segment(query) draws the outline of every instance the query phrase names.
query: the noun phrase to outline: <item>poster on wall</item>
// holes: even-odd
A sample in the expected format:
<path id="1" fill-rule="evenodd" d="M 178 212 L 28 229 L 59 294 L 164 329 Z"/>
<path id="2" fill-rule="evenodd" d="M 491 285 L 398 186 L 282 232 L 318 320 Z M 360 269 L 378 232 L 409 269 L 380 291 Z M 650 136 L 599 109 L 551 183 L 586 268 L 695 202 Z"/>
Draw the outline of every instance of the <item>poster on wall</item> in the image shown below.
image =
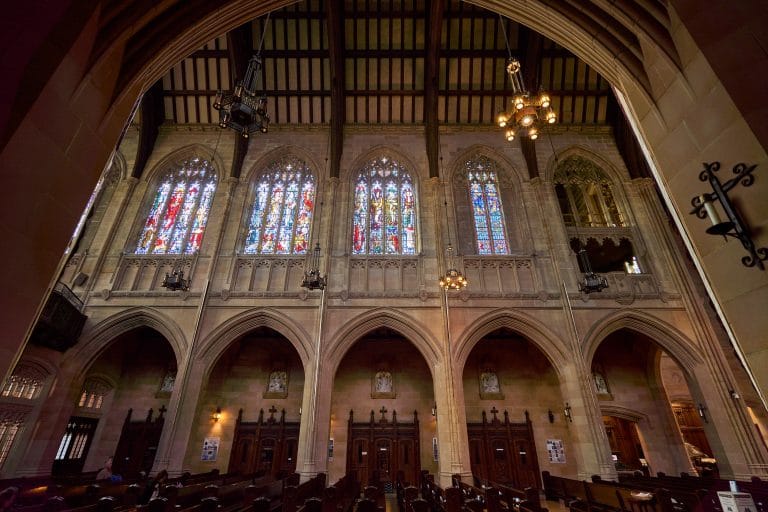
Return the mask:
<path id="1" fill-rule="evenodd" d="M 216 461 L 219 447 L 220 439 L 219 437 L 206 437 L 204 440 L 201 458 L 202 461 Z"/>
<path id="2" fill-rule="evenodd" d="M 433 437 L 432 439 L 432 443 L 433 461 L 438 462 L 439 458 L 438 443 L 437 437 Z"/>
<path id="3" fill-rule="evenodd" d="M 566 461 L 564 450 L 563 441 L 556 439 L 548 439 L 546 442 L 547 450 L 549 457 L 549 463 L 565 463 Z"/>

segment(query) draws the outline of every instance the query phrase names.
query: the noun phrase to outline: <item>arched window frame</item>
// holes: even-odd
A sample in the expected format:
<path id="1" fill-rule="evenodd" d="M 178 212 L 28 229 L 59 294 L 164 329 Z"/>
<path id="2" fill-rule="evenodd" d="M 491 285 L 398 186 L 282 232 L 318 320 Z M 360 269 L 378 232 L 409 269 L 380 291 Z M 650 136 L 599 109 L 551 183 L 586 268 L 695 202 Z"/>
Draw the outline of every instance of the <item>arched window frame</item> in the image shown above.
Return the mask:
<path id="1" fill-rule="evenodd" d="M 218 183 L 218 174 L 212 162 L 198 156 L 191 156 L 176 162 L 158 177 L 151 188 L 146 201 L 145 215 L 141 216 L 142 222 L 134 241 L 132 252 L 136 254 L 169 255 L 191 255 L 199 252 Z"/>
<path id="2" fill-rule="evenodd" d="M 473 219 L 475 249 L 478 255 L 510 255 L 510 246 L 499 179 L 500 170 L 495 162 L 482 154 L 477 154 L 464 161 L 462 170 L 467 183 L 466 190 Z"/>
<path id="3" fill-rule="evenodd" d="M 555 170 L 554 179 L 555 191 L 563 220 L 566 226 L 585 228 L 596 227 L 621 228 L 627 226 L 626 219 L 617 202 L 613 183 L 602 169 L 590 160 L 573 154 L 560 162 Z"/>
<path id="4" fill-rule="evenodd" d="M 95 411 L 101 409 L 108 394 L 114 388 L 107 382 L 98 378 L 90 377 L 84 382 L 77 405 L 77 408 Z"/>
<path id="5" fill-rule="evenodd" d="M 242 254 L 255 255 L 306 255 L 309 248 L 315 211 L 318 183 L 317 175 L 305 161 L 295 156 L 291 155 L 274 161 L 258 174 L 252 185 L 251 199 L 248 203 L 242 245 Z M 291 209 L 291 217 L 286 217 L 286 188 L 290 194 L 291 183 L 296 184 L 294 205 Z M 279 205 L 273 202 L 277 185 L 284 187 L 280 193 L 281 200 Z M 270 215 L 278 217 L 272 227 L 267 226 Z"/>
<path id="6" fill-rule="evenodd" d="M 414 256 L 418 254 L 418 191 L 413 174 L 397 160 L 386 156 L 380 156 L 369 160 L 355 172 L 352 184 L 352 217 L 351 252 L 353 256 Z M 388 222 L 386 218 L 388 211 L 397 210 L 396 222 Z M 372 225 L 371 218 L 380 215 L 382 221 Z M 395 226 L 396 232 L 387 233 L 388 226 Z M 394 200 L 387 207 L 387 196 Z M 375 205 L 380 201 L 380 207 Z M 395 186 L 393 191 L 390 185 Z"/>
<path id="7" fill-rule="evenodd" d="M 43 389 L 47 375 L 34 366 L 22 363 L 18 365 L 12 374 L 4 383 L 0 396 L 26 400 L 36 400 L 40 395 Z"/>

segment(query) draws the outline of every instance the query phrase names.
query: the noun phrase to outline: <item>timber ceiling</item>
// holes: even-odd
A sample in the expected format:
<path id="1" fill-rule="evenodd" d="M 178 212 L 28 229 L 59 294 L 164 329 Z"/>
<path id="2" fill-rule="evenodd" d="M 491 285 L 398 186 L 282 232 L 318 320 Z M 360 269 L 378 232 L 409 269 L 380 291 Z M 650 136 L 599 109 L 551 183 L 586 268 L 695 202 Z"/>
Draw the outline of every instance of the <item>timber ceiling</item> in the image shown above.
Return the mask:
<path id="1" fill-rule="evenodd" d="M 550 93 L 561 124 L 606 124 L 609 102 L 613 101 L 608 83 L 592 69 L 568 51 L 523 26 L 476 6 L 455 0 L 446 0 L 437 10 L 424 0 L 345 0 L 342 10 L 322 0 L 304 0 L 264 16 L 212 41 L 173 67 L 162 79 L 162 99 L 165 120 L 181 124 L 218 122 L 218 114 L 211 106 L 217 89 L 232 90 L 232 76 L 241 77 L 248 58 L 256 52 L 263 36 L 261 85 L 267 96 L 271 123 L 293 125 L 331 123 L 334 93 L 344 103 L 338 109 L 346 124 L 425 124 L 425 102 L 431 93 L 437 96 L 437 123 L 490 125 L 511 98 L 511 88 L 504 69 L 508 54 L 505 35 L 513 56 L 521 60 L 527 87 L 535 91 L 539 85 Z M 435 80 L 430 82 L 429 59 L 436 63 Z M 623 34 L 635 44 L 634 36 Z"/>

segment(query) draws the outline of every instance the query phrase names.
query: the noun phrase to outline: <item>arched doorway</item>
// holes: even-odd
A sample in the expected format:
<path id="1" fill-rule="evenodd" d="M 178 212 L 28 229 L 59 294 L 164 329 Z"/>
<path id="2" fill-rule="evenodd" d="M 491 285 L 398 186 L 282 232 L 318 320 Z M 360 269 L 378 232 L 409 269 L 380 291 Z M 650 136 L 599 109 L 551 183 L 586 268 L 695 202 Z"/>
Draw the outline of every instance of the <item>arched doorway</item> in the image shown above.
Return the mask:
<path id="1" fill-rule="evenodd" d="M 518 333 L 502 327 L 486 335 L 474 346 L 466 361 L 463 372 L 463 381 L 471 466 L 473 474 L 478 481 L 512 485 L 516 488 L 540 487 L 540 469 L 565 476 L 576 474 L 576 462 L 572 455 L 572 440 L 567 420 L 562 416 L 563 402 L 558 375 L 546 355 L 533 343 Z"/>
<path id="2" fill-rule="evenodd" d="M 660 471 L 672 474 L 694 471 L 694 461 L 686 447 L 685 436 L 682 432 L 689 424 L 695 428 L 697 442 L 709 448 L 703 426 L 691 415 L 685 415 L 686 410 L 696 415 L 686 374 L 670 354 L 666 353 L 660 345 L 646 335 L 624 328 L 609 334 L 596 350 L 591 365 L 594 389 L 599 402 L 616 469 L 618 473 L 640 470 L 650 474 Z M 711 460 L 711 450 L 705 458 Z M 699 462 L 699 470 L 703 469 Z"/>
<path id="3" fill-rule="evenodd" d="M 51 470 L 53 475 L 65 475 L 100 469 L 107 459 L 113 458 L 112 473 L 128 478 L 137 477 L 141 472 L 150 473 L 164 424 L 164 414 L 174 388 L 177 366 L 173 350 L 165 337 L 151 327 L 140 327 L 124 333 L 115 338 L 84 373 L 84 378 L 78 381 L 79 389 L 73 389 L 71 395 L 75 397 L 74 409 L 60 438 Z"/>
<path id="4" fill-rule="evenodd" d="M 423 357 L 412 343 L 396 331 L 381 326 L 365 334 L 347 351 L 339 365 L 334 378 L 331 405 L 331 419 L 328 461 L 329 476 L 332 481 L 348 472 L 354 473 L 360 482 L 388 489 L 399 479 L 412 484 L 417 484 L 420 470 L 437 471 L 437 459 L 431 447 L 436 436 L 436 421 L 434 415 L 434 391 L 431 373 Z"/>
<path id="5" fill-rule="evenodd" d="M 245 474 L 266 474 L 278 477 L 295 472 L 304 385 L 304 369 L 297 351 L 286 337 L 269 327 L 257 327 L 231 343 L 217 360 L 210 372 L 199 402 L 196 424 L 192 426 L 190 449 L 187 453 L 185 467 L 201 472 L 217 468 L 223 471 Z"/>

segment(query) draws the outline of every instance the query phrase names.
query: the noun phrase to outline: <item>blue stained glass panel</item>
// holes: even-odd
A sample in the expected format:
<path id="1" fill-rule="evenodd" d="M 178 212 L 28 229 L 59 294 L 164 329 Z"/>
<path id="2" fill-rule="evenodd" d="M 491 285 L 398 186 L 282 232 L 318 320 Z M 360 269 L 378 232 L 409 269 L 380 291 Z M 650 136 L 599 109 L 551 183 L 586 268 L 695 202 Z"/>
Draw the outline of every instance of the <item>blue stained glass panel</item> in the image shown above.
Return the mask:
<path id="1" fill-rule="evenodd" d="M 315 181 L 314 176 L 306 163 L 293 157 L 287 157 L 270 164 L 257 184 L 243 250 L 247 254 L 306 254 L 308 248 L 315 197 Z"/>
<path id="2" fill-rule="evenodd" d="M 504 219 L 501 198 L 498 190 L 495 167 L 495 163 L 484 157 L 478 156 L 466 162 L 465 166 L 469 187 L 469 194 L 473 212 L 478 254 L 509 254 L 509 248 L 506 240 Z"/>

